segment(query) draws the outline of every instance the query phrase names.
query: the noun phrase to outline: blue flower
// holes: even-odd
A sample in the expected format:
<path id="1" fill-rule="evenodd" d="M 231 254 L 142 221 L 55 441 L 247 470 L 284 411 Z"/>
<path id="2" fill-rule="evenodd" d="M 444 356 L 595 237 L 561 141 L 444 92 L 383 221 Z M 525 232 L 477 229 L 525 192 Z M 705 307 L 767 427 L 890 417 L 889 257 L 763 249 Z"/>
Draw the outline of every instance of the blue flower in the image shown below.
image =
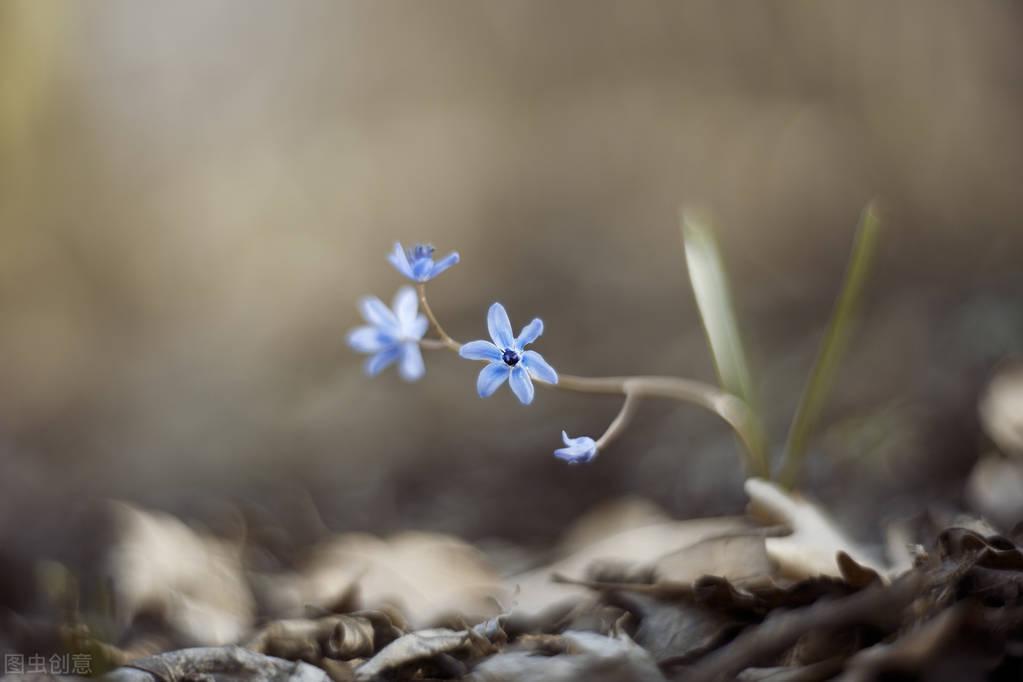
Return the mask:
<path id="1" fill-rule="evenodd" d="M 436 277 L 452 266 L 458 263 L 460 258 L 457 252 L 450 253 L 446 257 L 435 263 L 433 259 L 434 247 L 428 244 L 416 244 L 413 248 L 404 249 L 400 243 L 395 243 L 393 250 L 388 256 L 388 260 L 399 272 L 412 281 L 419 283 L 424 283 Z"/>
<path id="2" fill-rule="evenodd" d="M 513 337 L 511 325 L 505 308 L 499 303 L 494 303 L 489 309 L 487 318 L 488 330 L 493 341 L 480 340 L 467 343 L 460 348 L 459 354 L 464 358 L 489 362 L 478 375 L 477 388 L 480 397 L 490 397 L 507 379 L 513 392 L 522 404 L 527 405 L 533 401 L 534 387 L 530 377 L 552 384 L 558 383 L 558 375 L 539 353 L 531 350 L 523 351 L 524 347 L 537 339 L 543 333 L 543 322 L 537 318 L 524 327 L 517 337 Z"/>
<path id="3" fill-rule="evenodd" d="M 555 457 L 563 460 L 570 464 L 575 464 L 586 463 L 592 460 L 598 453 L 596 442 L 591 438 L 587 436 L 582 436 L 574 438 L 570 438 L 564 430 L 561 436 L 566 447 L 558 449 L 554 452 Z"/>
<path id="4" fill-rule="evenodd" d="M 374 376 L 396 361 L 400 361 L 399 373 L 405 381 L 416 381 L 424 375 L 425 367 L 419 345 L 429 325 L 427 318 L 418 312 L 418 299 L 415 290 L 408 285 L 398 290 L 391 310 L 380 299 L 371 296 L 360 299 L 359 308 L 368 325 L 353 329 L 348 336 L 348 343 L 355 351 L 372 354 L 366 363 L 365 370 L 369 375 Z"/>

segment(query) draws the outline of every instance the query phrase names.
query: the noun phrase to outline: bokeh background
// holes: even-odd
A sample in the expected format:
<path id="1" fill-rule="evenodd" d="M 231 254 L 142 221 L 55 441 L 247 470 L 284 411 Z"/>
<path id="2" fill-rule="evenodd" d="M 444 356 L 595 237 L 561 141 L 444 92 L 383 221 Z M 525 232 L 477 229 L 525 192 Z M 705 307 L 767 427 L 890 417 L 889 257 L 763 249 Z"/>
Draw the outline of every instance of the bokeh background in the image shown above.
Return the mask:
<path id="1" fill-rule="evenodd" d="M 425 380 L 405 386 L 392 371 L 370 381 L 344 340 L 364 293 L 389 299 L 402 282 L 383 258 L 396 238 L 460 250 L 464 262 L 431 285 L 433 305 L 451 333 L 464 340 L 483 337 L 486 306 L 501 299 L 518 325 L 540 315 L 548 329 L 537 346 L 559 370 L 579 374 L 665 373 L 712 380 L 715 376 L 687 278 L 677 220 L 679 206 L 698 206 L 714 214 L 768 420 L 779 445 L 837 292 L 860 209 L 874 196 L 882 201 L 886 228 L 858 327 L 814 446 L 805 490 L 826 502 L 858 535 L 870 535 L 881 517 L 958 500 L 968 471 L 985 446 L 976 418 L 977 398 L 994 367 L 1023 343 L 1023 7 L 998 2 L 343 2 L 7 0 L 0 7 L 0 544 L 8 555 L 74 557 L 98 542 L 78 521 L 98 498 L 126 499 L 214 524 L 226 505 L 291 522 L 295 543 L 320 522 L 335 530 L 441 529 L 475 540 L 543 547 L 586 508 L 620 495 L 647 496 L 680 517 L 737 512 L 744 503 L 735 441 L 721 422 L 694 407 L 649 402 L 627 434 L 589 467 L 568 467 L 551 457 L 561 432 L 599 434 L 619 407 L 615 399 L 544 392 L 525 410 L 505 391 L 484 402 L 474 396 L 476 366 L 445 353 L 428 354 Z"/>

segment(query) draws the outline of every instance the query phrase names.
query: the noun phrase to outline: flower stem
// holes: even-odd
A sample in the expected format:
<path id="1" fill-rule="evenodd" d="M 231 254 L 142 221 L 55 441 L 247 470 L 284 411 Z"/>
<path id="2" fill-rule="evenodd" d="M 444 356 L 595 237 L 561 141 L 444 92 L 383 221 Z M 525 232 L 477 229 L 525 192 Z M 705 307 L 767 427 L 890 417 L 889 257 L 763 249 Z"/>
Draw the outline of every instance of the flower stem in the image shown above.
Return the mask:
<path id="1" fill-rule="evenodd" d="M 625 430 L 635 413 L 638 402 L 638 396 L 634 393 L 630 392 L 626 394 L 625 399 L 619 412 L 604 432 L 595 443 L 598 450 L 607 446 Z"/>
<path id="2" fill-rule="evenodd" d="M 431 348 L 445 347 L 456 352 L 459 350 L 462 344 L 453 339 L 443 328 L 438 321 L 429 304 L 426 295 L 425 284 L 419 283 L 417 287 L 420 303 L 432 326 L 439 336 L 439 340 L 440 346 L 431 344 L 427 346 L 427 340 L 421 343 L 424 347 Z"/>
<path id="3" fill-rule="evenodd" d="M 765 453 L 764 440 L 755 415 L 743 400 L 729 392 L 710 384 L 678 377 L 654 376 L 587 377 L 559 374 L 558 384 L 553 384 L 536 380 L 541 386 L 581 393 L 623 395 L 626 399 L 619 413 L 598 441 L 598 447 L 608 444 L 626 428 L 631 420 L 639 398 L 663 398 L 696 404 L 716 414 L 732 427 L 749 456 L 746 460 L 750 475 L 770 479 L 770 471 Z M 420 341 L 422 347 L 430 349 L 447 349 L 457 352 L 463 345 L 447 334 L 437 320 L 428 303 L 424 284 L 418 286 L 420 303 L 440 339 Z"/>

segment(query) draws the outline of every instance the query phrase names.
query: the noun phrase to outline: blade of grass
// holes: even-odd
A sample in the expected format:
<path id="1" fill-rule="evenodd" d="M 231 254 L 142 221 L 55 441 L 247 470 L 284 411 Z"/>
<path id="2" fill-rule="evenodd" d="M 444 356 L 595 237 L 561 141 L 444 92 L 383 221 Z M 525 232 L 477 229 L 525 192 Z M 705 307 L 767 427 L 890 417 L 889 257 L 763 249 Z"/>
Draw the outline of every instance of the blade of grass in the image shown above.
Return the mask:
<path id="1" fill-rule="evenodd" d="M 874 201 L 863 210 L 840 293 L 837 299 L 823 340 L 805 386 L 788 434 L 779 479 L 786 488 L 792 488 L 798 479 L 807 450 L 809 438 L 818 420 L 831 386 L 840 361 L 846 349 L 866 280 L 873 260 L 880 223 Z"/>
<path id="2" fill-rule="evenodd" d="M 770 473 L 766 452 L 766 444 L 749 366 L 739 330 L 726 273 L 715 236 L 709 222 L 690 212 L 684 211 L 681 217 L 683 242 L 690 279 L 709 345 L 722 387 L 744 401 L 753 416 L 741 439 L 748 450 L 747 468 L 750 475 L 768 478 Z"/>

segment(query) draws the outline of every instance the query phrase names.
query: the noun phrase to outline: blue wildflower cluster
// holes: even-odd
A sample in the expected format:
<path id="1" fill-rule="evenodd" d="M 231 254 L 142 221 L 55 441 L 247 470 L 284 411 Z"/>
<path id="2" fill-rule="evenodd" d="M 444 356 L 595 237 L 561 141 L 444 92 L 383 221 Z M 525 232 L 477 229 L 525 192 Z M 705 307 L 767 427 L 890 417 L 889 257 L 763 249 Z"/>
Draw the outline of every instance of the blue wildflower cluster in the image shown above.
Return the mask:
<path id="1" fill-rule="evenodd" d="M 376 297 L 365 297 L 360 301 L 359 309 L 367 324 L 350 331 L 347 342 L 353 349 L 370 355 L 365 365 L 366 374 L 374 376 L 396 362 L 400 376 L 406 381 L 416 381 L 425 375 L 425 366 L 421 351 L 431 319 L 418 311 L 424 284 L 459 262 L 459 254 L 454 251 L 438 261 L 433 260 L 434 246 L 419 243 L 409 249 L 397 242 L 387 258 L 397 271 L 419 287 L 419 296 L 411 285 L 399 289 L 390 308 Z M 482 398 L 491 397 L 505 382 L 522 405 L 532 404 L 535 392 L 534 380 L 553 385 L 558 384 L 558 374 L 539 352 L 525 349 L 542 335 L 544 328 L 542 320 L 535 318 L 514 335 L 510 319 L 503 305 L 495 301 L 487 313 L 487 327 L 490 339 L 458 344 L 437 329 L 440 334 L 454 345 L 463 359 L 486 362 L 477 379 L 477 393 Z M 597 455 L 597 443 L 590 437 L 570 438 L 563 432 L 564 448 L 556 450 L 555 456 L 570 463 L 588 462 Z"/>

